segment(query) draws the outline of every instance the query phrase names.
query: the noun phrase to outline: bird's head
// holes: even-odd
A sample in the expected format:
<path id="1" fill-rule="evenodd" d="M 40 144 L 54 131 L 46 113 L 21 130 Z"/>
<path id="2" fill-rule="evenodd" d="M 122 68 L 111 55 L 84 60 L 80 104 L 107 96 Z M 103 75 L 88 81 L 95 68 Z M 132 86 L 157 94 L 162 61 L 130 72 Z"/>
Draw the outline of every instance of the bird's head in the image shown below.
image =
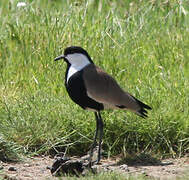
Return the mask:
<path id="1" fill-rule="evenodd" d="M 87 52 L 87 51 L 80 47 L 76 46 L 69 46 L 71 47 L 67 47 L 64 51 L 64 54 L 59 56 L 54 59 L 56 61 L 62 59 L 64 59 L 64 61 L 71 65 L 75 66 L 83 64 L 88 64 L 93 63 L 90 57 Z"/>

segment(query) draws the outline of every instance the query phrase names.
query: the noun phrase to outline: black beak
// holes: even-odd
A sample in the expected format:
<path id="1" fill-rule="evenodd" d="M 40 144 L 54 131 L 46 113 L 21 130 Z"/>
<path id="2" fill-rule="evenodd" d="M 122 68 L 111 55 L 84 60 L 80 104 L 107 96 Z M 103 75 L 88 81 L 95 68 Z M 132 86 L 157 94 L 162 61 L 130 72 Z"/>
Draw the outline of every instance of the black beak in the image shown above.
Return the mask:
<path id="1" fill-rule="evenodd" d="M 61 59 L 65 59 L 65 56 L 63 55 L 61 55 L 57 57 L 53 60 L 56 61 Z"/>

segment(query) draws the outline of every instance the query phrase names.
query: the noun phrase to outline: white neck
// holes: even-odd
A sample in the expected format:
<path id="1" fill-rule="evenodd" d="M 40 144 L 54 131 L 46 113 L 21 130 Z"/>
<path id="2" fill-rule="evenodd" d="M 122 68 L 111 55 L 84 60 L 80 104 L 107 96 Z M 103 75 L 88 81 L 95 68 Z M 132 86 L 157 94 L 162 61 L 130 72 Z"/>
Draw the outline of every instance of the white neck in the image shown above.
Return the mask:
<path id="1" fill-rule="evenodd" d="M 89 64 L 90 64 L 90 62 L 86 56 L 82 54 L 78 53 L 73 53 L 75 54 L 70 54 L 66 56 L 66 57 L 71 65 L 69 68 L 66 81 L 68 82 L 69 78 L 74 74 L 82 69 Z"/>

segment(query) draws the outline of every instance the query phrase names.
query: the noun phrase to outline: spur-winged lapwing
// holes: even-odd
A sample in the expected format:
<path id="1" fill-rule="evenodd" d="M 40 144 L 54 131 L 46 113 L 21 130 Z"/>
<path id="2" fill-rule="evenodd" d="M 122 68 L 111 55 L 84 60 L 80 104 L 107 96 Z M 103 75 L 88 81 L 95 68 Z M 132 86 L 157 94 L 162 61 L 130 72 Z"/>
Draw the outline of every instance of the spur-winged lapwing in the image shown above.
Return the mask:
<path id="1" fill-rule="evenodd" d="M 89 162 L 91 164 L 93 153 L 93 151 L 96 146 L 97 142 L 96 142 L 99 131 L 98 155 L 97 164 L 100 160 L 101 152 L 101 145 L 103 133 L 103 123 L 100 112 L 105 109 L 119 109 L 130 110 L 134 112 L 138 115 L 144 118 L 147 117 L 147 113 L 146 109 L 151 109 L 151 107 L 145 104 L 137 99 L 127 92 L 121 89 L 115 80 L 109 75 L 101 69 L 94 64 L 91 58 L 87 52 L 83 48 L 75 46 L 70 46 L 72 47 L 68 47 L 64 50 L 64 54 L 56 58 L 55 57 L 55 61 L 62 59 L 67 63 L 67 68 L 65 78 L 65 85 L 68 93 L 70 97 L 73 101 L 84 109 L 87 109 L 95 111 L 96 123 L 96 131 L 90 154 Z"/>

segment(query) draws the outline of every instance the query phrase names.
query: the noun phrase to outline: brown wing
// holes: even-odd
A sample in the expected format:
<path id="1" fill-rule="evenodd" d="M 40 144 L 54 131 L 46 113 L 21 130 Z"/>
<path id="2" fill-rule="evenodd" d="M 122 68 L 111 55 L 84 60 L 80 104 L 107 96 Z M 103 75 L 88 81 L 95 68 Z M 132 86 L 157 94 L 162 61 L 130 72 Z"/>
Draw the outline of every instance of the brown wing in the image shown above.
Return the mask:
<path id="1" fill-rule="evenodd" d="M 87 95 L 91 98 L 95 100 L 104 104 L 105 108 L 123 108 L 129 109 L 136 112 L 140 110 L 141 108 L 137 100 L 132 96 L 128 93 L 123 91 L 114 79 L 104 71 L 92 64 L 89 64 L 83 71 L 84 82 L 87 90 Z"/>

